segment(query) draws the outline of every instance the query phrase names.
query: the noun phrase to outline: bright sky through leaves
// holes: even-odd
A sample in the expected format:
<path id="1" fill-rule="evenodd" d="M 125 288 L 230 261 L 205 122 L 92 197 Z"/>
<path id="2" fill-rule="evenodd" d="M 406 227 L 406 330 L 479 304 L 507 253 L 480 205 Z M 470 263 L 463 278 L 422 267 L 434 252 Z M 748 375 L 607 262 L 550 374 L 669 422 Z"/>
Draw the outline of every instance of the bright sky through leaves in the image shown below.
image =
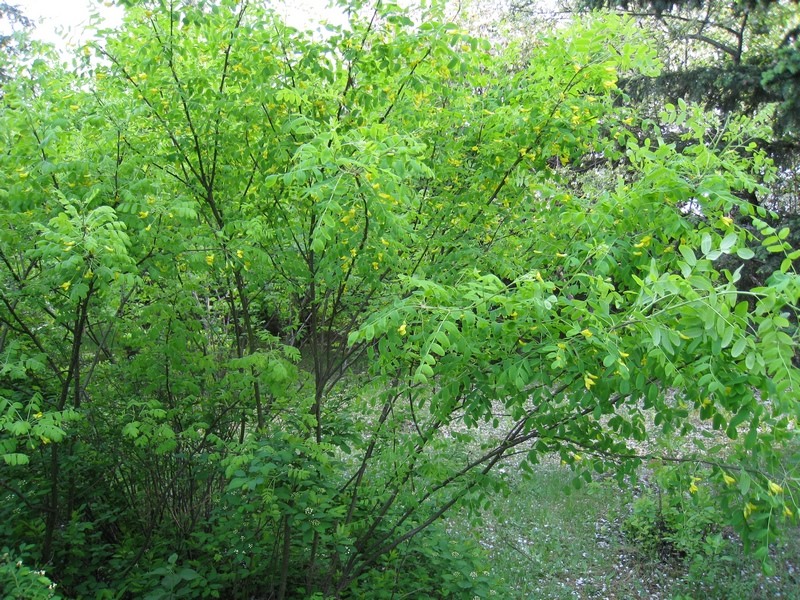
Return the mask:
<path id="1" fill-rule="evenodd" d="M 86 29 L 93 11 L 97 11 L 104 19 L 108 26 L 120 25 L 124 11 L 122 7 L 112 2 L 101 2 L 93 0 L 14 0 L 10 2 L 19 6 L 24 14 L 36 23 L 34 37 L 53 44 L 60 48 L 75 46 L 87 37 Z M 316 20 L 328 19 L 334 21 L 338 11 L 327 8 L 328 0 L 279 0 L 272 3 L 278 12 L 283 15 L 289 25 L 300 28 L 307 27 Z"/>

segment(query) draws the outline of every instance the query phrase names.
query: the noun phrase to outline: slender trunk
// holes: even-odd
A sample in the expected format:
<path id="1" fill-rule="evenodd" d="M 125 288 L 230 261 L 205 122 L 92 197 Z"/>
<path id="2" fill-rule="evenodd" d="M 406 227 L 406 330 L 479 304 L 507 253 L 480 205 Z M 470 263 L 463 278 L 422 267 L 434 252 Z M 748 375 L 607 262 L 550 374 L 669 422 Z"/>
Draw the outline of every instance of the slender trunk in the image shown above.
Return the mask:
<path id="1" fill-rule="evenodd" d="M 289 521 L 289 516 L 285 516 L 284 519 L 283 543 L 281 563 L 280 574 L 280 581 L 277 600 L 285 600 L 288 581 L 289 562 L 291 551 L 291 527 Z"/>
<path id="2" fill-rule="evenodd" d="M 247 350 L 250 355 L 254 354 L 257 348 L 256 345 L 255 333 L 253 328 L 249 300 L 246 294 L 245 284 L 240 271 L 238 269 L 235 274 L 235 282 L 237 293 L 239 297 L 241 309 L 241 314 L 244 326 L 244 330 L 247 341 Z M 257 429 L 263 429 L 265 422 L 265 414 L 260 387 L 259 383 L 255 377 L 255 369 L 250 369 L 254 379 L 253 384 L 253 390 L 256 407 L 257 417 Z"/>
<path id="3" fill-rule="evenodd" d="M 45 529 L 42 554 L 42 562 L 49 563 L 53 557 L 53 548 L 54 534 L 57 527 L 59 503 L 58 502 L 59 460 L 58 445 L 53 444 L 50 449 L 50 471 L 49 475 L 50 485 L 50 489 L 47 504 L 47 512 L 45 520 Z"/>
<path id="4" fill-rule="evenodd" d="M 307 593 L 309 593 L 314 590 L 313 585 L 317 569 L 316 566 L 316 557 L 319 544 L 319 533 L 315 531 L 312 544 L 309 563 L 306 578 L 306 587 Z"/>
<path id="5" fill-rule="evenodd" d="M 87 319 L 89 303 L 93 289 L 91 283 L 86 296 L 76 309 L 76 316 L 73 328 L 73 336 L 70 360 L 67 377 L 63 381 L 57 410 L 61 411 L 65 409 L 71 390 L 73 394 L 73 405 L 76 409 L 80 407 L 81 388 L 80 383 L 80 356 L 82 339 Z M 50 470 L 49 475 L 50 489 L 47 504 L 47 515 L 45 519 L 45 528 L 42 555 L 43 562 L 49 562 L 53 556 L 54 535 L 58 525 L 59 515 L 59 485 L 60 471 L 59 450 L 57 445 L 53 444 L 50 450 Z"/>

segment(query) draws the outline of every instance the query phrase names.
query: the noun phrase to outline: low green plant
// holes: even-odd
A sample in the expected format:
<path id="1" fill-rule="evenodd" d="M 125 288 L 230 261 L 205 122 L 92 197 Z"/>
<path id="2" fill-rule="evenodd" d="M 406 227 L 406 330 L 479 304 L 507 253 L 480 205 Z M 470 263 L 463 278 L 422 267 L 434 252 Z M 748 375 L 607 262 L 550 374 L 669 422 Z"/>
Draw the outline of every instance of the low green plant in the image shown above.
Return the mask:
<path id="1" fill-rule="evenodd" d="M 639 552 L 650 558 L 674 559 L 703 562 L 704 558 L 724 554 L 725 543 L 719 531 L 723 518 L 707 487 L 697 485 L 704 477 L 699 473 L 687 475 L 673 471 L 663 471 L 656 474 L 656 483 L 653 489 L 633 501 L 631 513 L 623 523 L 623 531 Z M 675 485 L 665 486 L 666 480 L 670 480 Z M 683 479 L 683 486 L 675 477 Z"/>
<path id="2" fill-rule="evenodd" d="M 34 567 L 29 566 L 24 562 L 27 558 L 24 546 L 19 553 L 4 546 L 0 558 L 0 587 L 2 591 L 2 600 L 56 600 L 62 598 L 56 591 L 56 584 L 48 578 L 44 570 L 38 570 Z"/>

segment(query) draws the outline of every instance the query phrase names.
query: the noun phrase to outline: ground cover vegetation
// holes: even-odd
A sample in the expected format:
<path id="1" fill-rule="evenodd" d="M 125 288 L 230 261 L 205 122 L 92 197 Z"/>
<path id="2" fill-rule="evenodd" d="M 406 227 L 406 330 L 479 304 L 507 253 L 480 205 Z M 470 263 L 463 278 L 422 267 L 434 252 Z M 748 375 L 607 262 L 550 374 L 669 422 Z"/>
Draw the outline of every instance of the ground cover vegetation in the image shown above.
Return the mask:
<path id="1" fill-rule="evenodd" d="M 569 466 L 575 488 L 606 474 L 623 484 L 645 464 L 671 465 L 663 480 L 670 490 L 713 507 L 715 517 L 736 531 L 756 563 L 770 569 L 770 545 L 796 514 L 797 471 L 791 458 L 797 414 L 796 311 L 799 289 L 790 229 L 773 227 L 761 202 L 778 172 L 759 143 L 772 131 L 769 111 L 727 118 L 681 100 L 648 115 L 617 85 L 623 80 L 660 73 L 655 49 L 634 21 L 609 14 L 589 14 L 523 48 L 489 43 L 448 22 L 438 5 L 410 12 L 390 3 L 348 2 L 349 24 L 314 33 L 294 30 L 256 2 L 136 2 L 119 31 L 103 31 L 67 65 L 42 49 L 4 58 L 0 168 L 0 410 L 2 582 L 19 597 L 431 598 L 508 596 L 477 542 L 450 530 L 445 517 L 460 509 L 476 518 L 512 485 L 501 466 L 532 472 L 549 455 Z M 762 251 L 781 258 L 758 285 L 745 285 L 740 274 Z M 652 433 L 692 442 L 667 448 L 644 444 Z"/>

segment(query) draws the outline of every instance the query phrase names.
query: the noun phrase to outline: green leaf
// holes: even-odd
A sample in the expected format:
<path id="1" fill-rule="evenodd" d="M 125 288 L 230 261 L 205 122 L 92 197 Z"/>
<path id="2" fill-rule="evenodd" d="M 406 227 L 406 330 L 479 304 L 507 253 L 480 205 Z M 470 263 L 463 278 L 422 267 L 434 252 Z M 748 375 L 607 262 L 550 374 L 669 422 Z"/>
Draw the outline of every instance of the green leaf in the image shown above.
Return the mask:
<path id="1" fill-rule="evenodd" d="M 690 268 L 696 266 L 697 260 L 693 251 L 690 247 L 684 245 L 680 245 L 678 249 L 681 254 Z"/>
<path id="2" fill-rule="evenodd" d="M 744 351 L 747 345 L 747 341 L 745 337 L 739 337 L 731 349 L 731 357 L 735 358 L 739 357 Z"/>
<path id="3" fill-rule="evenodd" d="M 721 241 L 720 246 L 720 250 L 725 253 L 728 253 L 738 241 L 738 235 L 732 232 L 725 236 Z"/>
<path id="4" fill-rule="evenodd" d="M 3 454 L 3 458 L 6 464 L 13 466 L 20 466 L 25 465 L 29 463 L 29 456 L 19 453 L 6 453 L 8 454 Z"/>

